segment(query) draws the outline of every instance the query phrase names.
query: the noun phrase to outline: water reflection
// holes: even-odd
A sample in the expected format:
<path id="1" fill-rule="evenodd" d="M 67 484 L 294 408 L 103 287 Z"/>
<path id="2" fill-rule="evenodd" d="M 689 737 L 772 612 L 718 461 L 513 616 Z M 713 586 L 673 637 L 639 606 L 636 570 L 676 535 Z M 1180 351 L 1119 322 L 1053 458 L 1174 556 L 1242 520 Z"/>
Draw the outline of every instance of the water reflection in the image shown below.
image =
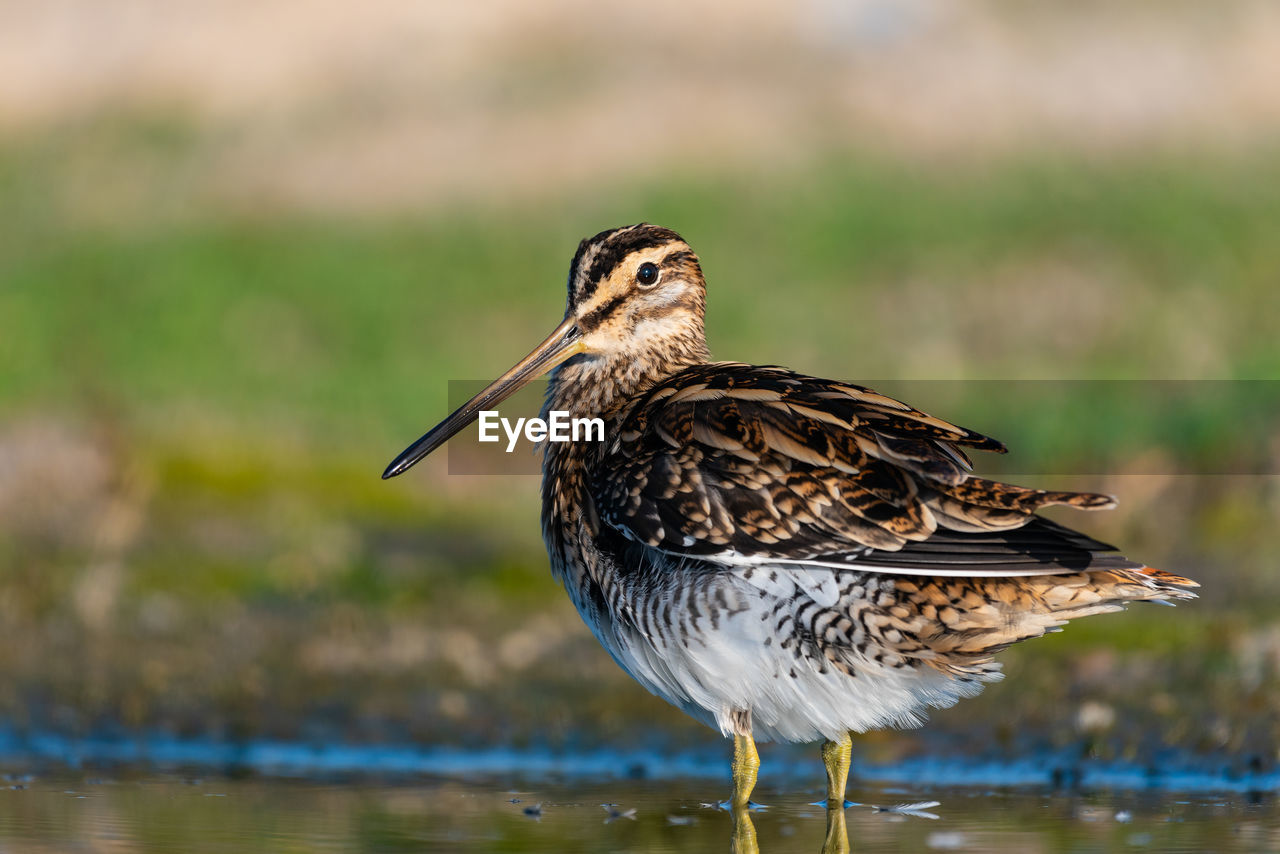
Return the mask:
<path id="1" fill-rule="evenodd" d="M 730 844 L 731 854 L 761 854 L 757 834 L 751 815 L 751 809 L 739 807 L 732 810 L 733 826 Z M 822 854 L 850 854 L 844 807 L 829 804 L 825 809 L 826 819 L 826 830 L 821 849 Z"/>
<path id="2" fill-rule="evenodd" d="M 417 778 L 413 781 L 246 779 L 147 774 L 133 778 L 117 768 L 113 774 L 10 777 L 0 784 L 0 850 L 110 850 L 118 852 L 282 850 L 448 851 L 457 852 L 517 851 L 536 853 L 603 850 L 764 852 L 771 854 L 955 849 L 998 851 L 1054 850 L 1251 851 L 1280 849 L 1280 815 L 1269 796 L 1254 804 L 1243 796 L 1142 793 L 1057 793 L 1047 790 L 853 785 L 849 796 L 860 802 L 846 809 L 828 809 L 811 803 L 821 791 L 766 786 L 758 797 L 769 806 L 759 811 L 725 812 L 712 802 L 725 780 L 604 781 L 593 783 L 543 783 L 515 789 L 501 779 L 484 782 Z M 929 808 L 871 807 L 870 803 L 941 802 Z"/>

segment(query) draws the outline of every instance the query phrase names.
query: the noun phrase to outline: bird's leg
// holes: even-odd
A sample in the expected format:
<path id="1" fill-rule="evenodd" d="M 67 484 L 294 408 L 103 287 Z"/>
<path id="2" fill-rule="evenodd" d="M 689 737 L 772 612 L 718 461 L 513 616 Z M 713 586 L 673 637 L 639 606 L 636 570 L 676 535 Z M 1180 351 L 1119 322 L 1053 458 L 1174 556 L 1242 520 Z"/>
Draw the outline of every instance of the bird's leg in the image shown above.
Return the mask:
<path id="1" fill-rule="evenodd" d="M 744 808 L 750 803 L 750 796 L 757 780 L 759 765 L 759 758 L 754 741 L 749 731 L 734 735 L 734 754 L 732 766 L 733 786 L 731 805 L 734 809 Z"/>
<path id="2" fill-rule="evenodd" d="M 732 854 L 758 854 L 759 850 L 755 829 L 750 814 L 750 796 L 757 780 L 759 765 L 759 758 L 751 732 L 750 711 L 739 711 L 734 713 L 734 754 L 732 766 L 733 782 L 733 791 L 730 803 L 734 827 L 731 844 Z"/>
<path id="3" fill-rule="evenodd" d="M 839 741 L 825 741 L 822 747 L 822 755 L 827 774 L 827 794 L 826 805 L 829 810 L 835 809 L 842 810 L 845 805 L 845 792 L 851 761 L 852 748 L 850 735 L 846 732 Z"/>
<path id="4" fill-rule="evenodd" d="M 839 741 L 825 741 L 822 748 L 822 754 L 827 773 L 827 787 L 826 810 L 827 814 L 826 833 L 822 850 L 823 854 L 846 854 L 849 850 L 844 810 L 846 803 L 844 796 L 851 762 L 852 745 L 850 735 L 846 732 Z"/>

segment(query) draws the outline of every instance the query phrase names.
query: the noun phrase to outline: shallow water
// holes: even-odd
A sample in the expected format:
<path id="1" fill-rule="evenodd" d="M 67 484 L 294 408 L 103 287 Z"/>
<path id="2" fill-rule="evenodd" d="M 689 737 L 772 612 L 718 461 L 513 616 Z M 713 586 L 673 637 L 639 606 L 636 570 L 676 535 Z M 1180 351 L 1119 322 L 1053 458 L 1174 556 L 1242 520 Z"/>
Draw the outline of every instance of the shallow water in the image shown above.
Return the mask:
<path id="1" fill-rule="evenodd" d="M 730 848 L 735 819 L 715 803 L 727 790 L 727 774 L 702 775 L 696 762 L 694 772 L 641 780 L 605 779 L 597 773 L 487 771 L 441 776 L 374 768 L 363 773 L 331 771 L 298 779 L 245 771 L 241 777 L 116 768 L 114 773 L 12 772 L 0 783 L 0 850 L 107 850 L 123 852 L 270 850 L 275 851 L 716 851 Z M 1039 785 L 945 785 L 928 782 L 851 781 L 848 796 L 855 803 L 844 811 L 848 841 L 853 851 L 1263 851 L 1280 849 L 1280 814 L 1271 794 L 1257 791 L 1188 792 L 1165 789 L 1060 789 Z M 820 774 L 809 780 L 783 768 L 756 788 L 756 799 L 766 806 L 751 815 L 761 852 L 821 851 L 828 832 L 827 812 L 818 805 Z"/>
<path id="2" fill-rule="evenodd" d="M 699 851 L 728 849 L 734 826 L 730 815 L 712 805 L 721 787 L 700 781 L 557 783 L 511 788 L 495 783 L 436 780 L 390 784 L 182 778 L 167 776 L 109 779 L 54 775 L 24 779 L 0 794 L 0 847 L 14 851 L 81 848 L 121 851 L 343 850 L 538 851 Z M 1273 805 L 1253 803 L 1240 796 L 1103 793 L 1064 794 L 1024 789 L 852 786 L 848 795 L 858 803 L 844 811 L 852 850 L 1097 851 L 1121 849 L 1163 851 L 1260 851 L 1280 847 L 1280 823 Z M 810 804 L 811 794 L 761 788 L 758 795 L 769 806 L 752 814 L 761 851 L 821 851 L 827 829 L 824 809 Z M 907 814 L 875 809 L 922 801 L 938 803 Z"/>

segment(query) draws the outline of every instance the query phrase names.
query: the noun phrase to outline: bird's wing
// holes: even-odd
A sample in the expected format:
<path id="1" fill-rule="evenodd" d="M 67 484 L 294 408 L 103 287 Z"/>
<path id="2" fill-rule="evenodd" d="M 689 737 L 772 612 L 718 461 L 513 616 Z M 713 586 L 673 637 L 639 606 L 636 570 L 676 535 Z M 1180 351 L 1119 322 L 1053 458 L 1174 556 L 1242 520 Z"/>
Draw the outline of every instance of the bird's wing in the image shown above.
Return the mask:
<path id="1" fill-rule="evenodd" d="M 691 367 L 648 390 L 626 412 L 592 479 L 591 491 L 600 520 L 634 540 L 668 553 L 700 557 L 722 563 L 798 562 L 901 574 L 1024 575 L 1143 566 L 1109 554 L 1114 548 L 1034 515 L 1038 509 L 1054 503 L 1092 509 L 1114 506 L 1110 496 L 1029 489 L 972 477 L 964 448 L 1004 452 L 1000 442 L 933 417 L 866 388 L 800 375 L 780 368 L 716 363 Z"/>

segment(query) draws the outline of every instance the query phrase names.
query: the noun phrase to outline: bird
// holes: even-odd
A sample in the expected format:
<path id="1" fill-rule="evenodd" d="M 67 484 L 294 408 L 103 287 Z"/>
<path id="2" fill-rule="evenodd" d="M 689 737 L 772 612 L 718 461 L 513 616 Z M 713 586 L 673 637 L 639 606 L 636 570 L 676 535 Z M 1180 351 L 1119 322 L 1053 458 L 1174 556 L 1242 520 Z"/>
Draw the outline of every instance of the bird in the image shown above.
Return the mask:
<path id="1" fill-rule="evenodd" d="M 782 367 L 712 361 L 705 337 L 706 284 L 698 255 L 674 230 L 644 223 L 602 231 L 580 243 L 570 265 L 564 320 L 533 351 L 395 458 L 382 477 L 398 476 L 524 385 L 550 372 L 543 412 L 602 419 L 604 438 L 542 444 L 541 524 L 551 568 L 592 633 L 621 667 L 649 691 L 733 739 L 731 808 L 747 809 L 760 769 L 756 741 L 822 742 L 828 810 L 843 808 L 854 733 L 920 725 L 928 709 L 947 707 L 1002 677 L 996 653 L 1082 617 L 1120 610 L 1130 602 L 1192 599 L 1197 582 L 1120 556 L 1116 548 L 1038 514 L 1051 505 L 1098 511 L 1116 505 L 1108 494 L 1038 490 L 975 476 L 969 452 L 1007 452 L 1002 443 L 859 385 L 801 374 Z"/>

